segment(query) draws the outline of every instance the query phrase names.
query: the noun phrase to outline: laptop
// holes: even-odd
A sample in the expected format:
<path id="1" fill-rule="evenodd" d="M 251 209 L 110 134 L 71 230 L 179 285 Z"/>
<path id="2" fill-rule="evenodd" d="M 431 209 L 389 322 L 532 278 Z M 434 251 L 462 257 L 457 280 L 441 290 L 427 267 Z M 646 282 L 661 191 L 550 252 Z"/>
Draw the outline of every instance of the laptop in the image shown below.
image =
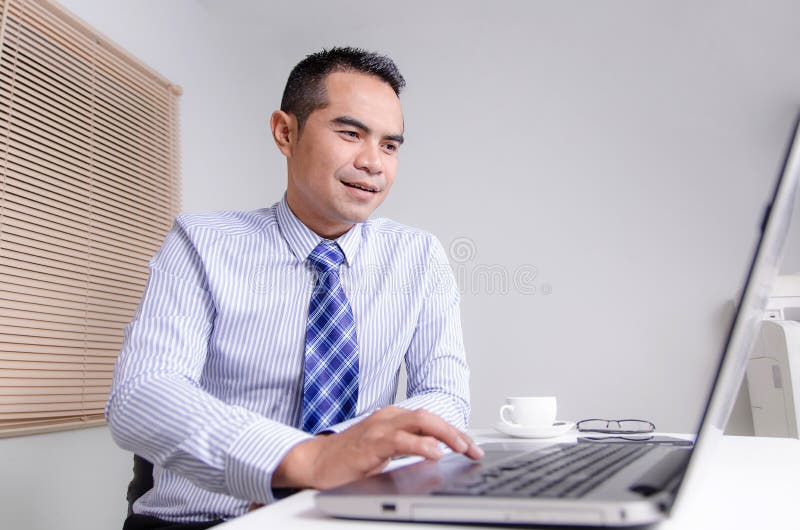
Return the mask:
<path id="1" fill-rule="evenodd" d="M 691 470 L 722 434 L 745 372 L 748 357 L 762 319 L 767 297 L 777 272 L 790 222 L 800 171 L 800 118 L 798 114 L 774 192 L 763 216 L 760 236 L 712 383 L 695 445 L 690 447 L 639 443 L 490 443 L 481 445 L 487 455 L 478 463 L 453 452 L 438 461 L 423 461 L 316 494 L 315 503 L 321 511 L 337 517 L 380 520 L 499 524 L 552 524 L 582 526 L 629 526 L 651 524 L 669 517 L 687 476 L 693 479 Z"/>

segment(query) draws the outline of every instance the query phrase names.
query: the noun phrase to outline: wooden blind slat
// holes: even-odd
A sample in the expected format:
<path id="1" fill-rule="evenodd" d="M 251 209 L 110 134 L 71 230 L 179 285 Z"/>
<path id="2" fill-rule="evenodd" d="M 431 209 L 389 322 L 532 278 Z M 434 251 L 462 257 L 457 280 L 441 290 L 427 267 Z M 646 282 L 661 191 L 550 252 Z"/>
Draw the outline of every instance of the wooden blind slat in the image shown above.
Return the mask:
<path id="1" fill-rule="evenodd" d="M 56 322 L 65 326 L 81 326 L 90 332 L 113 335 L 118 334 L 120 329 L 131 319 L 126 320 L 118 316 L 116 321 L 100 320 L 86 317 L 85 313 L 69 315 L 58 313 L 57 318 L 53 318 L 52 314 L 42 312 L 22 310 L 13 310 L 9 308 L 0 307 L 0 321 L 5 322 L 14 323 L 24 319 L 29 322 L 47 322 L 52 324 Z"/>
<path id="2" fill-rule="evenodd" d="M 2 88 L 3 103 L 7 117 L 11 115 L 11 110 L 19 106 L 31 107 L 40 101 L 47 101 L 47 108 L 57 108 L 60 115 L 67 115 L 71 117 L 77 115 L 85 115 L 92 110 L 79 104 L 79 103 L 62 96 L 55 96 L 42 89 L 34 80 L 29 79 L 29 75 L 23 72 L 18 75 L 14 72 L 9 71 L 10 65 L 0 62 L 0 82 Z M 81 120 L 76 120 L 75 128 L 82 126 Z"/>
<path id="3" fill-rule="evenodd" d="M 119 294 L 138 300 L 143 290 L 144 282 L 128 282 L 103 278 L 92 274 L 88 271 L 81 275 L 51 268 L 48 274 L 31 268 L 20 268 L 13 265 L 19 262 L 15 262 L 10 258 L 0 259 L 0 274 L 7 279 L 8 284 L 19 285 L 26 285 L 36 289 L 56 291 L 67 294 L 98 296 L 104 295 L 111 298 Z"/>
<path id="4" fill-rule="evenodd" d="M 169 227 L 171 222 L 166 214 L 157 219 L 150 218 L 146 223 L 141 217 L 146 214 L 147 210 L 136 210 L 121 203 L 115 214 L 111 212 L 97 208 L 90 208 L 91 199 L 100 200 L 108 198 L 105 193 L 97 193 L 80 195 L 82 190 L 78 187 L 51 178 L 40 172 L 37 176 L 36 172 L 23 167 L 18 167 L 11 162 L 7 163 L 9 171 L 6 176 L 6 188 L 8 193 L 38 201 L 42 197 L 50 200 L 50 204 L 65 208 L 72 206 L 83 211 L 91 209 L 92 215 L 86 217 L 91 217 L 96 214 L 98 219 L 105 219 L 118 220 L 131 226 L 137 226 L 137 221 L 141 220 L 141 225 L 154 234 L 165 234 L 165 228 Z M 150 207 L 156 208 L 157 204 Z"/>
<path id="5" fill-rule="evenodd" d="M 119 127 L 123 123 L 120 116 L 111 116 L 113 120 L 104 120 L 103 112 L 98 112 L 94 132 L 95 152 L 100 149 L 110 153 L 112 162 L 108 165 L 115 167 L 124 168 L 131 172 L 136 173 L 140 172 L 145 175 L 169 171 L 168 160 L 160 151 L 169 144 L 162 143 L 159 145 L 143 141 L 144 135 L 149 129 L 142 124 L 126 132 Z M 39 92 L 33 91 L 34 97 L 17 96 L 17 92 L 10 94 L 3 90 L 2 105 L 17 119 L 16 124 L 28 131 L 57 145 L 61 139 L 60 148 L 73 150 L 81 139 L 81 133 L 86 133 L 76 126 L 64 124 L 58 113 L 51 115 L 49 109 L 40 109 L 35 101 L 42 98 L 36 96 Z M 25 76 L 17 76 L 17 88 L 25 88 Z M 75 110 L 67 101 L 57 101 L 60 107 Z M 156 179 L 151 179 L 150 185 L 157 185 L 163 189 L 164 184 Z M 63 133 L 57 136 L 49 133 L 55 128 Z M 126 156 L 117 160 L 116 156 L 123 152 Z M 45 92 L 42 97 L 50 96 Z"/>
<path id="6" fill-rule="evenodd" d="M 18 276 L 10 276 L 4 284 L 3 288 L 6 292 L 29 296 L 33 293 L 41 294 L 48 293 L 51 297 L 75 301 L 83 304 L 89 299 L 105 307 L 111 305 L 123 308 L 134 307 L 138 304 L 141 295 L 136 296 L 134 291 L 115 292 L 106 290 L 98 290 L 97 285 L 87 286 L 81 291 L 56 282 L 41 282 Z"/>
<path id="7" fill-rule="evenodd" d="M 163 211 L 168 198 L 148 198 L 141 192 L 133 192 L 127 189 L 117 190 L 111 172 L 105 174 L 105 182 L 100 183 L 97 179 L 91 178 L 81 187 L 83 174 L 69 172 L 62 167 L 60 172 L 52 171 L 46 167 L 16 156 L 18 145 L 12 142 L 5 161 L 7 176 L 12 184 L 22 180 L 31 186 L 23 187 L 31 197 L 39 196 L 38 186 L 52 194 L 48 196 L 56 200 L 63 197 L 88 203 L 90 196 L 105 201 L 104 208 L 95 208 L 106 216 L 114 206 L 119 213 L 118 217 L 126 218 L 141 219 L 143 224 L 162 229 L 170 218 Z M 154 219 L 151 213 L 151 219 L 143 220 L 142 216 L 154 211 L 163 214 Z M 98 169 L 104 169 L 103 164 L 98 162 Z"/>
<path id="8" fill-rule="evenodd" d="M 92 123 L 81 121 L 78 117 L 80 113 L 75 112 L 63 105 L 55 106 L 52 98 L 39 97 L 34 91 L 15 91 L 13 94 L 3 87 L 0 91 L 0 103 L 6 112 L 11 115 L 12 111 L 25 113 L 29 118 L 34 120 L 41 119 L 56 123 L 58 127 L 69 131 L 76 136 L 91 134 Z"/>
<path id="9" fill-rule="evenodd" d="M 56 211 L 68 210 L 77 215 L 82 211 L 86 211 L 86 217 L 90 216 L 87 198 L 67 193 L 45 181 L 36 182 L 25 175 L 16 175 L 6 174 L 5 191 L 7 202 L 15 200 L 20 197 L 45 205 Z M 152 242 L 160 243 L 159 235 L 165 233 L 165 229 L 169 226 L 168 222 L 156 224 L 141 219 L 141 224 L 137 224 L 138 218 L 127 216 L 125 212 L 114 211 L 97 208 L 93 208 L 90 215 L 98 222 L 102 222 L 122 230 L 127 230 L 140 236 L 145 237 L 150 236 L 148 240 Z"/>
<path id="10" fill-rule="evenodd" d="M 27 353 L 33 356 L 37 356 L 41 354 L 79 356 L 83 354 L 97 356 L 106 353 L 110 356 L 116 355 L 119 351 L 120 346 L 119 344 L 108 347 L 102 347 L 92 344 L 80 347 L 75 347 L 63 344 L 32 344 L 29 342 L 17 341 L 19 342 L 3 342 L 3 349 L 11 353 Z M 8 372 L 0 370 L 4 377 L 9 377 Z"/>
<path id="11" fill-rule="evenodd" d="M 129 93 L 124 86 L 111 77 L 100 68 L 97 73 L 96 82 L 97 93 L 102 94 L 105 108 L 118 113 L 124 117 L 124 121 L 131 123 L 139 122 L 158 129 L 159 131 L 153 138 L 165 141 L 169 140 L 166 132 L 168 125 L 168 121 L 165 110 L 168 105 L 156 105 L 146 108 L 141 105 L 137 105 L 137 98 L 141 98 L 141 93 Z"/>
<path id="12" fill-rule="evenodd" d="M 148 143 L 154 146 L 160 146 L 169 145 L 168 138 L 168 123 L 162 122 L 154 123 L 139 115 L 132 114 L 130 108 L 125 106 L 123 102 L 116 99 L 116 94 L 113 88 L 101 81 L 97 88 L 97 94 L 104 96 L 102 103 L 96 104 L 98 121 L 102 122 L 127 136 L 138 137 L 152 128 L 158 130 L 156 134 L 150 135 Z"/>
<path id="13" fill-rule="evenodd" d="M 20 97 L 13 99 L 12 95 L 0 90 L 0 106 L 19 120 L 17 124 L 26 123 L 36 127 L 40 130 L 61 131 L 61 135 L 48 137 L 69 138 L 79 142 L 89 134 L 94 134 L 95 153 L 100 152 L 108 154 L 109 164 L 122 172 L 139 174 L 146 180 L 150 189 L 163 191 L 166 186 L 160 179 L 149 176 L 169 173 L 169 159 L 161 153 L 159 147 L 148 145 L 138 136 L 120 134 L 118 127 L 114 128 L 100 119 L 91 124 L 80 124 L 70 123 L 63 117 L 63 113 L 50 107 L 46 108 L 33 98 L 29 101 Z M 26 132 L 36 132 L 32 127 L 26 127 Z M 134 158 L 130 157 L 131 152 L 138 155 Z M 123 154 L 127 158 L 119 158 Z"/>
<path id="14" fill-rule="evenodd" d="M 71 429 L 92 427 L 105 424 L 103 414 L 97 414 L 95 415 L 84 415 L 77 417 L 67 419 L 49 420 L 37 420 L 29 419 L 18 422 L 0 420 L 0 437 L 8 437 L 35 434 L 41 434 Z"/>
<path id="15" fill-rule="evenodd" d="M 37 355 L 37 361 L 42 362 L 49 362 L 72 363 L 81 368 L 84 362 L 96 365 L 103 365 L 107 367 L 112 367 L 116 360 L 116 354 L 108 350 L 93 350 L 91 354 L 73 355 L 69 353 L 47 354 L 41 354 Z M 24 353 L 0 351 L 0 360 L 9 361 L 24 361 L 31 358 Z"/>
<path id="16" fill-rule="evenodd" d="M 110 388 L 109 381 L 105 381 L 101 378 L 84 381 L 82 377 L 72 378 L 66 377 L 46 379 L 39 378 L 21 377 L 7 378 L 4 373 L 0 380 L 0 388 L 8 388 L 13 395 L 14 389 L 31 389 L 30 391 L 37 391 L 41 393 L 50 392 L 58 393 L 63 388 L 77 386 L 92 391 L 97 388 Z"/>
<path id="17" fill-rule="evenodd" d="M 81 318 L 85 316 L 88 320 L 107 321 L 109 325 L 118 324 L 118 330 L 131 321 L 135 310 L 128 308 L 123 309 L 104 307 L 100 308 L 70 307 L 60 307 L 54 303 L 58 300 L 43 300 L 31 301 L 29 297 L 23 297 L 7 292 L 4 296 L 10 297 L 3 302 L 4 309 L 12 311 L 26 311 L 39 313 L 44 315 L 51 314 L 57 315 L 62 313 L 71 318 Z"/>
<path id="18" fill-rule="evenodd" d="M 38 263 L 23 259 L 18 259 L 20 255 L 0 256 L 0 274 L 8 276 L 10 283 L 19 284 L 19 278 L 28 279 L 32 281 L 47 282 L 64 286 L 63 292 L 68 292 L 69 288 L 88 290 L 90 295 L 94 291 L 104 291 L 119 292 L 129 295 L 133 293 L 141 293 L 145 284 L 141 279 L 134 280 L 123 277 L 108 278 L 91 273 L 85 269 L 70 270 L 53 266 L 53 264 L 43 260 L 44 264 Z M 38 287 L 44 287 L 43 283 Z"/>
<path id="19" fill-rule="evenodd" d="M 117 341 L 104 341 L 101 336 L 93 336 L 86 333 L 79 334 L 54 330 L 44 330 L 33 328 L 27 328 L 4 326 L 0 328 L 0 333 L 13 338 L 13 342 L 0 341 L 3 345 L 8 345 L 10 351 L 19 351 L 12 348 L 30 345 L 48 347 L 80 348 L 104 350 L 117 350 L 121 344 L 121 338 Z M 0 363 L 0 369 L 4 364 Z"/>
<path id="20" fill-rule="evenodd" d="M 146 129 L 139 127 L 131 127 L 129 123 L 120 122 L 114 114 L 111 109 L 107 109 L 103 104 L 97 106 L 97 111 L 94 123 L 96 134 L 114 140 L 123 140 L 130 146 L 138 144 L 145 149 L 160 163 L 164 163 L 168 162 L 171 155 L 169 142 L 165 141 L 167 139 L 155 139 L 151 136 L 148 137 Z"/>
<path id="21" fill-rule="evenodd" d="M 44 415 L 44 418 L 30 419 L 26 419 L 23 414 L 21 419 L 16 419 L 4 418 L 0 419 L 0 437 L 16 436 L 26 434 L 37 434 L 67 429 L 100 425 L 104 424 L 102 413 L 93 411 L 92 413 L 66 418 L 51 419 L 52 415 Z"/>
<path id="22" fill-rule="evenodd" d="M 72 128 L 90 131 L 93 122 L 85 121 L 86 113 L 78 112 L 66 105 L 60 105 L 51 97 L 42 96 L 31 90 L 25 91 L 13 90 L 8 82 L 8 73 L 4 65 L 0 62 L 0 81 L 7 81 L 0 84 L 0 101 L 9 117 L 12 108 L 23 107 L 33 110 L 59 121 Z"/>
<path id="23" fill-rule="evenodd" d="M 64 85 L 61 90 L 54 84 L 59 82 L 58 78 L 54 79 L 47 75 L 47 70 L 43 70 L 41 61 L 47 59 L 32 57 L 24 48 L 22 43 L 18 42 L 15 45 L 6 49 L 6 57 L 1 63 L 3 76 L 9 80 L 6 84 L 11 92 L 26 95 L 31 92 L 37 96 L 60 103 L 81 114 L 85 115 L 86 110 L 91 110 L 91 99 L 86 97 L 87 90 L 91 94 L 88 84 L 86 90 L 79 90 L 74 87 L 83 85 L 83 80 L 62 72 L 67 76 L 59 81 Z"/>
<path id="24" fill-rule="evenodd" d="M 80 263 L 76 264 L 65 261 L 53 261 L 46 253 L 26 247 L 20 247 L 12 243 L 7 243 L 5 250 L 5 255 L 0 257 L 0 261 L 11 260 L 31 263 L 41 267 L 40 270 L 51 270 L 58 274 L 71 278 L 82 278 L 86 277 L 99 288 L 108 287 L 113 287 L 115 281 L 122 281 L 136 285 L 144 285 L 146 279 L 146 274 L 121 274 L 119 270 L 112 273 L 97 268 L 89 270 L 86 263 Z"/>
<path id="25" fill-rule="evenodd" d="M 104 394 L 107 395 L 111 387 L 107 385 L 103 386 L 85 387 L 81 384 L 77 384 L 72 386 L 4 386 L 0 385 L 0 395 L 13 396 L 46 396 L 50 395 L 57 396 L 80 395 L 87 393 L 100 395 Z"/>
<path id="26" fill-rule="evenodd" d="M 129 90 L 146 97 L 139 97 L 138 102 L 146 101 L 153 106 L 168 106 L 171 99 L 167 97 L 164 91 L 158 89 L 154 83 L 145 81 L 131 69 L 121 61 L 113 54 L 103 47 L 98 48 L 98 70 L 104 74 L 107 79 L 111 80 L 114 85 L 127 87 Z M 163 119 L 163 115 L 154 115 L 154 119 Z M 143 105 L 137 105 L 138 108 Z"/>
<path id="27" fill-rule="evenodd" d="M 122 172 L 129 174 L 141 175 L 149 184 L 162 190 L 166 188 L 163 179 L 155 178 L 155 175 L 168 174 L 169 170 L 168 160 L 162 157 L 161 153 L 140 141 L 132 134 L 124 135 L 115 134 L 116 130 L 109 127 L 101 120 L 97 120 L 94 127 L 95 143 L 95 155 L 102 152 L 108 164 L 118 168 Z M 124 160 L 118 157 L 124 153 L 128 155 Z M 135 157 L 130 156 L 130 153 L 137 153 Z"/>
<path id="28" fill-rule="evenodd" d="M 87 109 L 91 112 L 92 102 L 91 97 L 93 80 L 89 78 L 81 78 L 67 70 L 50 68 L 48 55 L 40 54 L 35 54 L 30 44 L 23 39 L 18 42 L 13 65 L 13 71 L 14 81 L 11 86 L 14 92 L 21 92 L 19 85 L 24 81 L 39 94 L 53 100 L 68 104 L 77 109 Z"/>
<path id="29" fill-rule="evenodd" d="M 98 404 L 91 407 L 87 407 L 83 409 L 79 408 L 76 410 L 60 410 L 40 412 L 36 411 L 32 411 L 21 413 L 7 413 L 0 416 L 4 420 L 21 420 L 27 418 L 45 418 L 62 417 L 81 416 L 88 413 L 101 415 L 103 411 L 103 404 Z"/>
<path id="30" fill-rule="evenodd" d="M 51 13 L 52 5 L 39 7 L 36 2 L 27 2 L 13 1 L 10 6 L 11 14 L 18 25 L 34 29 L 37 35 L 41 36 L 43 43 L 49 48 L 63 49 L 70 63 L 91 64 L 93 40 L 85 35 L 74 31 Z"/>
<path id="31" fill-rule="evenodd" d="M 31 126 L 22 130 L 13 125 L 8 134 L 11 146 L 19 148 L 20 152 L 9 151 L 9 156 L 13 153 L 18 155 L 12 159 L 20 165 L 33 170 L 43 169 L 50 177 L 63 179 L 73 177 L 86 179 L 100 191 L 105 189 L 112 198 L 114 192 L 120 190 L 141 200 L 134 201 L 146 207 L 153 203 L 163 203 L 167 201 L 163 196 L 163 189 L 159 195 L 155 189 L 149 190 L 144 184 L 141 188 L 130 187 L 131 181 L 138 176 L 122 164 L 112 161 L 98 153 L 91 155 L 87 152 L 81 153 L 70 151 L 70 146 L 66 143 L 58 144 L 58 137 Z M 61 162 L 66 157 L 74 156 L 73 160 L 81 162 L 85 166 L 94 165 L 96 171 L 100 172 L 108 178 L 107 182 L 93 178 L 92 174 L 87 174 L 79 170 L 73 173 L 72 168 L 61 165 L 51 168 L 44 168 L 37 164 L 36 152 L 41 152 Z M 121 201 L 125 197 L 118 194 L 117 199 Z M 36 131 L 42 131 L 41 135 Z"/>
<path id="32" fill-rule="evenodd" d="M 46 282 L 28 278 L 26 274 L 8 276 L 3 288 L 10 292 L 15 292 L 23 294 L 30 293 L 51 293 L 52 297 L 70 298 L 84 302 L 88 299 L 95 300 L 102 304 L 119 303 L 126 305 L 131 304 L 136 305 L 141 297 L 141 289 L 112 290 L 96 281 L 86 281 L 82 288 L 74 284 L 70 285 L 65 282 L 59 277 L 53 278 Z"/>
<path id="33" fill-rule="evenodd" d="M 73 233 L 86 232 L 91 240 L 98 244 L 118 247 L 127 244 L 127 248 L 136 256 L 142 256 L 148 259 L 158 250 L 157 245 L 140 237 L 129 236 L 115 227 L 102 223 L 97 223 L 92 220 L 90 225 L 86 225 L 86 219 L 82 219 L 70 212 L 62 210 L 57 212 L 27 199 L 21 197 L 14 204 L 8 201 L 5 215 L 10 218 L 25 219 L 38 219 L 41 226 L 54 227 L 61 225 L 64 230 Z"/>
<path id="34" fill-rule="evenodd" d="M 96 364 L 79 362 L 66 362 L 62 360 L 52 361 L 37 360 L 33 361 L 5 360 L 0 359 L 0 369 L 6 368 L 13 370 L 24 370 L 47 371 L 57 370 L 64 371 L 78 371 L 86 374 L 90 373 L 95 374 L 113 370 L 113 361 L 100 364 Z"/>
<path id="35" fill-rule="evenodd" d="M 122 327 L 122 323 L 86 318 L 85 314 L 76 316 L 50 313 L 40 313 L 33 311 L 12 311 L 0 307 L 0 323 L 17 326 L 28 325 L 33 326 L 42 325 L 59 327 L 64 326 L 73 331 L 80 330 L 101 335 L 107 335 L 115 340 L 119 337 L 119 331 Z"/>
<path id="36" fill-rule="evenodd" d="M 110 259 L 117 259 L 134 264 L 139 268 L 143 262 L 149 261 L 152 253 L 146 252 L 138 252 L 135 246 L 124 247 L 124 241 L 120 239 L 108 239 L 95 232 L 93 225 L 79 228 L 63 224 L 56 224 L 41 218 L 33 218 L 20 215 L 15 211 L 6 211 L 5 221 L 10 233 L 15 233 L 18 229 L 23 235 L 27 233 L 39 235 L 43 240 L 55 240 L 67 242 L 78 241 L 90 249 L 88 250 Z"/>
<path id="37" fill-rule="evenodd" d="M 18 249 L 26 248 L 32 253 L 47 257 L 48 252 L 51 259 L 75 265 L 79 265 L 87 262 L 91 264 L 91 269 L 108 273 L 120 272 L 129 276 L 137 277 L 147 277 L 139 271 L 146 269 L 146 260 L 139 261 L 132 258 L 127 258 L 96 248 L 91 248 L 87 245 L 82 245 L 77 241 L 70 241 L 47 236 L 34 232 L 26 234 L 15 227 L 11 222 L 4 226 L 3 239 L 8 245 L 9 249 Z"/>
<path id="38" fill-rule="evenodd" d="M 84 408 L 101 409 L 104 407 L 107 397 L 96 393 L 87 393 L 76 396 L 66 395 L 26 396 L 7 396 L 0 405 L 0 416 L 4 416 L 8 413 L 21 413 L 27 410 L 34 410 L 39 412 L 46 411 L 58 411 L 80 409 Z M 29 405 L 29 408 L 19 405 Z"/>
<path id="39" fill-rule="evenodd" d="M 107 397 L 102 394 L 92 393 L 84 393 L 86 394 L 68 395 L 17 396 L 9 396 L 3 400 L 7 409 L 0 409 L 0 414 L 5 411 L 17 413 L 32 409 L 34 407 L 41 407 L 42 410 L 61 410 L 60 404 L 76 404 L 83 409 L 82 403 L 92 403 L 94 408 L 94 404 L 98 403 L 102 404 L 106 402 Z"/>
<path id="40" fill-rule="evenodd" d="M 113 370 L 116 357 L 110 350 L 104 350 L 94 347 L 92 355 L 73 355 L 56 353 L 52 354 L 38 354 L 35 361 L 30 361 L 30 355 L 26 358 L 24 354 L 19 352 L 3 351 L 0 355 L 0 363 L 4 363 L 8 366 L 21 370 L 46 370 L 55 365 L 71 370 L 84 370 L 90 368 L 92 372 Z"/>
<path id="41" fill-rule="evenodd" d="M 80 310 L 85 308 L 89 298 L 97 311 L 115 312 L 124 315 L 131 315 L 137 304 L 123 300 L 103 299 L 87 295 L 83 300 L 77 301 L 69 299 L 61 293 L 33 289 L 6 283 L 0 285 L 0 293 L 7 297 L 6 302 L 33 300 L 40 305 L 50 305 L 64 309 Z"/>
<path id="42" fill-rule="evenodd" d="M 84 226 L 87 220 L 76 215 L 71 211 L 50 206 L 44 201 L 38 201 L 32 200 L 27 197 L 14 194 L 14 199 L 7 201 L 5 213 L 10 216 L 19 215 L 25 215 L 31 218 L 41 218 L 44 222 L 53 223 L 59 222 L 75 230 L 79 229 Z M 148 256 L 152 256 L 158 249 L 158 245 L 151 239 L 127 231 L 121 228 L 118 223 L 100 222 L 96 219 L 91 219 L 91 234 L 96 236 L 101 243 L 107 240 L 110 244 L 127 240 L 134 250 L 143 253 Z"/>

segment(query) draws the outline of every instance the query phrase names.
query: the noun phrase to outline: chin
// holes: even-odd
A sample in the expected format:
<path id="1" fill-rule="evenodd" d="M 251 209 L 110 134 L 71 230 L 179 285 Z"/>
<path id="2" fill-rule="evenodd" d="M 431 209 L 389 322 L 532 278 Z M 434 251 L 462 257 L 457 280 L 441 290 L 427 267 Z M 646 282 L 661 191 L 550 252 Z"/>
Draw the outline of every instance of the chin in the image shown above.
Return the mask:
<path id="1" fill-rule="evenodd" d="M 356 224 L 361 223 L 365 221 L 369 218 L 373 211 L 369 211 L 371 212 L 361 215 L 349 215 L 348 218 L 348 222 L 352 224 Z"/>
<path id="2" fill-rule="evenodd" d="M 340 212 L 342 218 L 354 223 L 359 223 L 368 219 L 383 201 L 379 200 L 377 201 L 370 201 L 369 203 L 353 204 L 346 205 Z"/>
<path id="3" fill-rule="evenodd" d="M 361 223 L 367 220 L 371 216 L 375 209 L 376 208 L 359 208 L 347 212 L 343 212 L 342 219 L 346 219 L 348 223 L 353 224 Z"/>

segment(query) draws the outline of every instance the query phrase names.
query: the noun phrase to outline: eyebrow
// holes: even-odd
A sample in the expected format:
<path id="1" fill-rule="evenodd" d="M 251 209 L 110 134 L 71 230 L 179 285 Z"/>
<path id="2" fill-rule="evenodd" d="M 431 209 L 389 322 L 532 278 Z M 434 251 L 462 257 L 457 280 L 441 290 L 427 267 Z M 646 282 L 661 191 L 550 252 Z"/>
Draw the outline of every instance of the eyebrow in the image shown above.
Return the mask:
<path id="1" fill-rule="evenodd" d="M 362 130 L 368 134 L 373 131 L 365 124 L 354 118 L 346 116 L 340 116 L 330 121 L 333 123 L 351 126 Z M 387 135 L 383 137 L 384 139 L 394 141 L 402 145 L 404 141 L 404 137 L 401 133 L 400 135 Z"/>

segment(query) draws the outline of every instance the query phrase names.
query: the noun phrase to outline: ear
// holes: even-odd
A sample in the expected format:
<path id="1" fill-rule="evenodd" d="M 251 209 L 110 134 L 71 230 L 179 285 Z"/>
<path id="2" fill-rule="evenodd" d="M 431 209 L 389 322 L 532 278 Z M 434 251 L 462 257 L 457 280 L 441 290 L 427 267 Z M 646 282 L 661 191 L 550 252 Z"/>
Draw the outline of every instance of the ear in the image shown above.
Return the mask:
<path id="1" fill-rule="evenodd" d="M 271 116 L 270 121 L 270 126 L 275 143 L 284 156 L 288 158 L 292 156 L 293 149 L 297 139 L 297 121 L 294 116 L 280 110 L 276 110 Z"/>

